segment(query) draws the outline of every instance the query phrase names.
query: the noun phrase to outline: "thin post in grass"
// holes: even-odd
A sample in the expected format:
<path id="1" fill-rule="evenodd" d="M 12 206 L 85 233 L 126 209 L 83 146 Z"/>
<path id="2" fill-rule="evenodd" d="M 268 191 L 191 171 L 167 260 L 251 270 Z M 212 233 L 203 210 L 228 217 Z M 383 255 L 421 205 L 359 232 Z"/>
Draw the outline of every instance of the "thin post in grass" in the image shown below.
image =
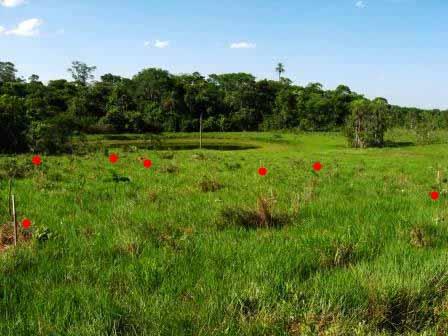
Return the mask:
<path id="1" fill-rule="evenodd" d="M 202 137 L 203 121 L 203 112 L 201 112 L 200 115 L 200 149 L 202 149 Z"/>
<path id="2" fill-rule="evenodd" d="M 8 192 L 8 204 L 9 214 L 12 218 L 12 198 L 11 200 L 12 192 L 12 180 L 10 177 L 9 181 Z"/>
<path id="3" fill-rule="evenodd" d="M 11 199 L 12 205 L 12 216 L 14 228 L 14 246 L 18 245 L 17 244 L 17 230 L 18 232 L 17 224 L 16 213 L 15 204 L 15 199 L 13 194 Z"/>

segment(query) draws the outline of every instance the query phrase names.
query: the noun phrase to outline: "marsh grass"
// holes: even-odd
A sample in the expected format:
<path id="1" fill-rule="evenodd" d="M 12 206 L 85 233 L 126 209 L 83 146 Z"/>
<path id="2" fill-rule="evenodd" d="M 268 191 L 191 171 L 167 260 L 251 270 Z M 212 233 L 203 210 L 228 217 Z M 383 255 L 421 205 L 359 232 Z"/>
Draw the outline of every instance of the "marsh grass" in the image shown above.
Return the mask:
<path id="1" fill-rule="evenodd" d="M 17 247 L 0 251 L 0 335 L 341 335 L 446 335 L 448 331 L 448 214 L 446 145 L 400 146 L 378 149 L 355 150 L 347 148 L 344 138 L 336 134 L 281 134 L 280 138 L 269 133 L 206 134 L 215 141 L 248 143 L 259 149 L 233 151 L 177 150 L 173 158 L 160 156 L 164 151 L 141 149 L 127 153 L 115 148 L 121 160 L 111 168 L 107 152 L 96 151 L 82 156 L 47 156 L 40 167 L 31 167 L 30 156 L 0 157 L 0 166 L 14 158 L 24 169 L 18 168 L 14 186 L 20 208 L 19 219 L 30 218 L 33 223 L 33 238 Z M 0 179 L 0 224 L 9 220 L 7 201 L 9 179 Z M 200 185 L 204 177 L 225 187 L 213 192 L 204 192 Z M 270 170 L 268 176 L 260 177 L 257 173 L 260 161 Z M 116 183 L 112 179 L 112 170 L 132 181 Z M 154 168 L 145 169 L 140 160 L 143 156 L 154 161 Z M 434 202 L 427 194 L 434 189 L 441 192 L 440 200 Z M 319 159 L 325 169 L 312 173 L 312 164 Z M 194 142 L 191 134 L 177 134 L 179 141 Z M 409 140 L 403 139 L 387 139 L 397 144 Z"/>

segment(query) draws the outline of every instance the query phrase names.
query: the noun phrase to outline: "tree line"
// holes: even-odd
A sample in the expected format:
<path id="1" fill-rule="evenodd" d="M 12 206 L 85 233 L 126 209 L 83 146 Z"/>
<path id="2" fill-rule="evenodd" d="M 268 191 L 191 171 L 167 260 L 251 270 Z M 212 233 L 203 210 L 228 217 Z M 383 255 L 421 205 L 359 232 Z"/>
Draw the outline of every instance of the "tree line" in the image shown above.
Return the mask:
<path id="1" fill-rule="evenodd" d="M 75 61 L 68 70 L 74 80 L 56 79 L 43 84 L 37 75 L 31 75 L 27 80 L 17 77 L 17 70 L 12 62 L 0 62 L 0 152 L 32 151 L 54 153 L 63 151 L 69 136 L 82 133 L 134 132 L 138 133 L 189 132 L 198 131 L 201 119 L 203 131 L 259 131 L 293 129 L 312 131 L 344 130 L 352 146 L 358 147 L 381 146 L 384 142 L 383 136 L 386 128 L 393 127 L 417 128 L 423 126 L 431 128 L 448 128 L 448 111 L 416 109 L 390 105 L 384 97 L 369 100 L 362 95 L 352 91 L 348 86 L 342 85 L 333 90 L 325 90 L 320 83 L 311 83 L 306 86 L 299 86 L 281 75 L 286 71 L 282 63 L 277 66 L 278 80 L 257 80 L 252 74 L 244 73 L 212 74 L 206 77 L 198 73 L 175 75 L 159 68 L 146 68 L 130 79 L 108 73 L 94 81 L 96 67 Z"/>

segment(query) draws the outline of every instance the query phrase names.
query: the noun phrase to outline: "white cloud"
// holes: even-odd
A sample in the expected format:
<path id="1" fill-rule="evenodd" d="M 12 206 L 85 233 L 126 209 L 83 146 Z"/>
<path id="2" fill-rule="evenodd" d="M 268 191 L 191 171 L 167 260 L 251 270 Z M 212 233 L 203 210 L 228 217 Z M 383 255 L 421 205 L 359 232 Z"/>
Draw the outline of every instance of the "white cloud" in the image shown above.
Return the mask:
<path id="1" fill-rule="evenodd" d="M 256 44 L 248 42 L 235 42 L 237 43 L 232 43 L 230 46 L 231 49 L 252 49 L 256 48 Z"/>
<path id="2" fill-rule="evenodd" d="M 156 40 L 155 44 L 154 42 L 154 47 L 159 48 L 161 49 L 166 48 L 169 46 L 170 42 L 168 41 L 164 41 Z"/>
<path id="3" fill-rule="evenodd" d="M 2 34 L 5 30 L 5 28 L 1 26 L 0 27 L 0 34 Z"/>
<path id="4" fill-rule="evenodd" d="M 360 0 L 356 2 L 355 6 L 358 8 L 366 8 L 367 4 L 365 1 L 361 0 Z"/>
<path id="5" fill-rule="evenodd" d="M 0 5 L 6 7 L 10 8 L 19 6 L 24 4 L 27 2 L 24 0 L 0 0 Z"/>
<path id="6" fill-rule="evenodd" d="M 18 26 L 14 29 L 7 31 L 6 32 L 7 35 L 12 35 L 25 37 L 29 37 L 38 36 L 40 33 L 39 28 L 43 23 L 43 21 L 39 19 L 35 18 L 27 20 L 26 20 L 18 24 Z"/>
<path id="7" fill-rule="evenodd" d="M 152 46 L 156 48 L 163 49 L 169 47 L 170 43 L 169 41 L 163 41 L 157 40 L 153 43 L 149 41 L 145 41 L 143 45 L 145 46 L 143 47 L 150 47 Z"/>

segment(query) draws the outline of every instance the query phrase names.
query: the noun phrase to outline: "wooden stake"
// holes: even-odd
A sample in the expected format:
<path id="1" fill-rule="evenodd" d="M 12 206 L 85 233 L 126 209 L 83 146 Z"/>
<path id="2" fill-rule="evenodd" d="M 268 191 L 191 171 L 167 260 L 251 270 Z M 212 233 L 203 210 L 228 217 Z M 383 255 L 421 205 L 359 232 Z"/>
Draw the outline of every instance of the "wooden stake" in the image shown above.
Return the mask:
<path id="1" fill-rule="evenodd" d="M 200 118 L 200 149 L 202 149 L 202 128 L 203 118 L 203 114 L 201 111 Z"/>
<path id="2" fill-rule="evenodd" d="M 18 245 L 17 244 L 17 222 L 16 215 L 15 202 L 14 195 L 12 195 L 12 212 L 14 228 L 14 246 Z"/>
<path id="3" fill-rule="evenodd" d="M 12 180 L 10 177 L 9 181 L 9 185 L 8 198 L 8 202 L 9 214 L 11 217 L 12 219 L 12 202 L 11 198 L 12 192 Z"/>

